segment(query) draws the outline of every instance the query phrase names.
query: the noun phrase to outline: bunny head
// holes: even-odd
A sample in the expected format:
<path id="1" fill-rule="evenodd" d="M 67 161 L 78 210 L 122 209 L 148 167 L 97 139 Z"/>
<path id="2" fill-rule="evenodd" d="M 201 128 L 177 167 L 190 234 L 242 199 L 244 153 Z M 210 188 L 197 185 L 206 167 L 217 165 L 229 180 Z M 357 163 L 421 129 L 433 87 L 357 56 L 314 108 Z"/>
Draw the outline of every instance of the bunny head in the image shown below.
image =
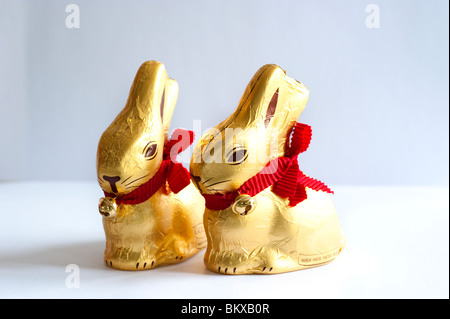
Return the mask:
<path id="1" fill-rule="evenodd" d="M 309 91 L 303 84 L 287 76 L 284 70 L 274 64 L 268 64 L 259 69 L 248 85 L 235 112 L 221 123 L 204 135 L 194 149 L 190 167 L 191 175 L 199 190 L 205 194 L 209 194 L 229 192 L 236 190 L 247 180 L 263 169 L 270 160 L 284 155 L 286 149 L 289 145 L 288 135 L 304 108 L 309 96 Z"/>
<path id="2" fill-rule="evenodd" d="M 98 180 L 101 187 L 105 192 L 119 196 L 129 193 L 149 180 L 158 170 L 163 159 L 163 150 L 167 138 L 170 122 L 178 94 L 178 85 L 176 81 L 168 77 L 163 64 L 155 61 L 147 61 L 141 65 L 136 75 L 130 91 L 128 99 L 124 108 L 102 135 L 98 144 L 97 159 L 97 166 Z"/>

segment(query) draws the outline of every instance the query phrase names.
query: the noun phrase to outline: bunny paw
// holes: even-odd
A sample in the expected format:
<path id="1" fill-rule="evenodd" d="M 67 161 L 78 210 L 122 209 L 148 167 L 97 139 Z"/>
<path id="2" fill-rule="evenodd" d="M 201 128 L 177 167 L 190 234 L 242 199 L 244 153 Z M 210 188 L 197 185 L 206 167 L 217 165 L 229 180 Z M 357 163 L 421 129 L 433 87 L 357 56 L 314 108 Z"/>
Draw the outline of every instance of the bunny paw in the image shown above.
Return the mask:
<path id="1" fill-rule="evenodd" d="M 138 263 L 140 262 L 136 263 L 136 270 L 140 270 L 149 269 L 154 267 L 155 262 L 154 260 L 150 262 Z"/>
<path id="2" fill-rule="evenodd" d="M 273 271 L 273 267 L 263 267 L 261 271 L 261 272 L 265 273 L 269 273 Z"/>
<path id="3" fill-rule="evenodd" d="M 129 262 L 125 263 L 124 262 L 116 261 L 105 259 L 105 264 L 110 267 L 112 268 L 124 270 L 145 270 L 150 269 L 156 267 L 156 264 L 154 260 L 146 262 L 137 262 L 133 264 Z"/>
<path id="4" fill-rule="evenodd" d="M 223 267 L 219 266 L 217 269 L 218 274 L 219 273 L 230 274 L 236 274 L 236 272 L 237 268 L 235 267 Z"/>
<path id="5" fill-rule="evenodd" d="M 240 267 L 235 267 L 231 266 L 227 267 L 223 266 L 218 266 L 216 270 L 216 272 L 223 274 L 231 274 L 229 275 L 238 274 L 246 274 L 253 273 L 258 274 L 256 273 L 267 274 L 273 273 L 274 268 L 272 267 L 264 267 L 266 266 L 250 269 L 252 268 Z"/>

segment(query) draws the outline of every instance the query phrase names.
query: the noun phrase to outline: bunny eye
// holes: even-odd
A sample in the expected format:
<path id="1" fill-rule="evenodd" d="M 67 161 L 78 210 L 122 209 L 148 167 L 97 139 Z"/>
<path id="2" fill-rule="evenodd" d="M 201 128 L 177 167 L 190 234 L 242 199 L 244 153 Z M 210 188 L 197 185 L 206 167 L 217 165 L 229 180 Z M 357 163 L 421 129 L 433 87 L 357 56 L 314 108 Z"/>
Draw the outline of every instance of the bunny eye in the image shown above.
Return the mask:
<path id="1" fill-rule="evenodd" d="M 156 156 L 157 152 L 157 144 L 155 143 L 149 142 L 145 148 L 144 149 L 144 155 L 147 160 L 151 160 L 152 159 Z"/>
<path id="2" fill-rule="evenodd" d="M 243 146 L 239 146 L 234 148 L 227 154 L 227 158 L 226 159 L 228 164 L 233 165 L 241 164 L 241 163 L 245 161 L 248 155 L 247 151 Z"/>

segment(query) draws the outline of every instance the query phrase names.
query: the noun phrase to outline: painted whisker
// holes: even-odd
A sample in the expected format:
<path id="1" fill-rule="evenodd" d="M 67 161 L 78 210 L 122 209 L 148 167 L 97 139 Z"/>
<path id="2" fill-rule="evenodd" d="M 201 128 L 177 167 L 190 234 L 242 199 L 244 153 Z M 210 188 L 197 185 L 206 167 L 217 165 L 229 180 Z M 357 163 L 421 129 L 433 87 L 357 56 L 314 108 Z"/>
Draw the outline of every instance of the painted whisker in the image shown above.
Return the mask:
<path id="1" fill-rule="evenodd" d="M 229 180 L 226 180 L 210 184 L 211 185 L 203 186 L 207 189 L 209 189 L 209 187 L 219 184 L 224 183 L 230 181 L 231 181 L 231 179 L 227 179 Z"/>
<path id="2" fill-rule="evenodd" d="M 145 175 L 132 181 L 126 184 L 125 183 L 125 187 L 130 185 L 137 181 L 146 177 Z"/>

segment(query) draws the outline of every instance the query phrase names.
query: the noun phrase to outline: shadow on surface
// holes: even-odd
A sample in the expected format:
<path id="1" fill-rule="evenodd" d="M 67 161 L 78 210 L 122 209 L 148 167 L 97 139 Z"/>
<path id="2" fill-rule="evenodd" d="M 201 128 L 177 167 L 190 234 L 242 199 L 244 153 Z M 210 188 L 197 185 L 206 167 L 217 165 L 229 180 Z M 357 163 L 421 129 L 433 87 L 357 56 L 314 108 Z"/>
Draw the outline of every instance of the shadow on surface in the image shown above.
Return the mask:
<path id="1" fill-rule="evenodd" d="M 5 264 L 14 265 L 18 267 L 37 266 L 41 265 L 46 266 L 65 267 L 70 264 L 75 264 L 81 267 L 93 269 L 107 269 L 103 262 L 103 254 L 105 243 L 102 241 L 93 241 L 91 242 L 83 242 L 63 244 L 43 247 L 38 247 L 34 249 L 30 248 L 26 251 L 18 250 L 16 252 L 2 253 L 0 256 L 0 264 Z"/>
<path id="2" fill-rule="evenodd" d="M 163 272 L 169 272 L 188 273 L 205 275 L 206 274 L 214 274 L 207 270 L 203 263 L 204 250 L 181 263 L 168 265 L 162 265 L 153 269 L 135 272 L 113 269 L 106 266 L 103 259 L 103 255 L 105 247 L 105 242 L 100 240 L 98 241 L 93 241 L 63 244 L 43 247 L 39 247 L 34 250 L 31 247 L 24 251 L 19 249 L 15 252 L 6 252 L 0 254 L 0 266 L 5 267 L 24 268 L 40 266 L 55 267 L 65 267 L 71 264 L 75 264 L 81 268 L 88 269 L 106 270 L 121 273 L 139 273 L 154 272 L 159 270 Z"/>

